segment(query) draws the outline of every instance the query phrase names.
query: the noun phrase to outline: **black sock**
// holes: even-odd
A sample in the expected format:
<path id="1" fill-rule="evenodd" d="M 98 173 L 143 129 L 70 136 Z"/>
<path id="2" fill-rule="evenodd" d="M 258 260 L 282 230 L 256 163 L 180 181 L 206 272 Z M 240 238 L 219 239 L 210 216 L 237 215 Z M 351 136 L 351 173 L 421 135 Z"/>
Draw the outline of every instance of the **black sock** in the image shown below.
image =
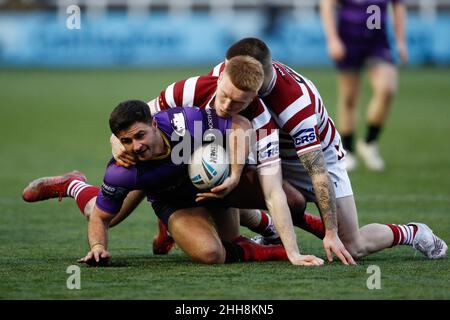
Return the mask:
<path id="1" fill-rule="evenodd" d="M 368 126 L 366 138 L 366 143 L 370 143 L 376 140 L 377 140 L 378 137 L 381 130 L 381 126 L 369 125 Z"/>
<path id="2" fill-rule="evenodd" d="M 240 262 L 244 261 L 244 251 L 242 247 L 235 243 L 226 241 L 222 241 L 222 243 L 225 249 L 226 253 L 225 263 Z"/>
<path id="3" fill-rule="evenodd" d="M 352 134 L 348 134 L 350 135 L 342 135 L 342 143 L 345 150 L 349 152 L 353 152 L 353 143 L 354 135 Z"/>

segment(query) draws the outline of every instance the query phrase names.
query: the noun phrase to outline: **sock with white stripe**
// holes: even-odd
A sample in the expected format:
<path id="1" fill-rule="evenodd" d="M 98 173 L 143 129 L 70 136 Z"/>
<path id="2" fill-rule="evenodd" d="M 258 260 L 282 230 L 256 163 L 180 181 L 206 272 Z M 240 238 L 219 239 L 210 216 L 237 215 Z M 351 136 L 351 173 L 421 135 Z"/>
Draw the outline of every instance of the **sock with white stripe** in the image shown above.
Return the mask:
<path id="1" fill-rule="evenodd" d="M 276 230 L 271 217 L 269 214 L 261 210 L 260 209 L 261 215 L 261 219 L 260 226 L 261 230 L 260 234 L 266 238 L 275 239 L 279 238 L 279 235 Z"/>
<path id="2" fill-rule="evenodd" d="M 408 225 L 403 225 L 387 224 L 388 227 L 392 230 L 394 237 L 393 243 L 392 243 L 391 247 L 398 245 L 412 245 L 415 235 L 417 231 L 417 226 L 412 224 Z"/>
<path id="3" fill-rule="evenodd" d="M 70 183 L 67 189 L 67 195 L 75 199 L 78 207 L 83 215 L 85 215 L 84 210 L 88 202 L 92 199 L 96 197 L 100 189 L 99 187 L 93 186 L 85 183 L 85 182 L 78 180 L 74 180 L 70 182 Z"/>
<path id="4" fill-rule="evenodd" d="M 272 218 L 271 218 L 269 214 L 262 210 L 256 210 L 260 212 L 261 217 L 260 221 L 258 225 L 254 227 L 249 227 L 249 229 L 256 233 L 258 233 L 264 237 L 267 238 L 276 239 L 274 238 L 279 238 L 279 236 L 273 224 Z"/>

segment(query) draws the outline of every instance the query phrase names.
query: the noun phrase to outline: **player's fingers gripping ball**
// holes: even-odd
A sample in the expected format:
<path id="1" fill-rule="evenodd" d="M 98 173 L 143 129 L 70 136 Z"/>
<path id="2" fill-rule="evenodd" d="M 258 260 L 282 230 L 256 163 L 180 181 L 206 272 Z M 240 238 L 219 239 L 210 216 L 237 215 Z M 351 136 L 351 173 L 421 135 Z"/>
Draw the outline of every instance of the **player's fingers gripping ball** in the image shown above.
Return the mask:
<path id="1" fill-rule="evenodd" d="M 189 176 L 195 187 L 201 190 L 208 190 L 223 183 L 225 179 L 229 176 L 230 171 L 229 158 L 225 149 L 219 144 L 214 142 L 207 144 L 200 147 L 195 150 L 191 157 L 191 162 L 188 167 Z"/>

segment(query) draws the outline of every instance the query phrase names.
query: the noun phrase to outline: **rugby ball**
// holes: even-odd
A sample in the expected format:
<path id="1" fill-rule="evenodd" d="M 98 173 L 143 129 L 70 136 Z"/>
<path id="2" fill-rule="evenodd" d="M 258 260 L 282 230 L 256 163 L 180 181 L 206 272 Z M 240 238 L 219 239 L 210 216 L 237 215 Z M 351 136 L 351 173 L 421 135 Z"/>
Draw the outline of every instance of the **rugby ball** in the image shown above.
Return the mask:
<path id="1" fill-rule="evenodd" d="M 188 167 L 189 176 L 195 187 L 201 190 L 210 189 L 218 185 L 222 184 L 224 180 L 228 177 L 230 172 L 228 155 L 225 149 L 220 145 L 214 142 L 206 144 L 196 149 L 191 156 L 191 161 Z"/>

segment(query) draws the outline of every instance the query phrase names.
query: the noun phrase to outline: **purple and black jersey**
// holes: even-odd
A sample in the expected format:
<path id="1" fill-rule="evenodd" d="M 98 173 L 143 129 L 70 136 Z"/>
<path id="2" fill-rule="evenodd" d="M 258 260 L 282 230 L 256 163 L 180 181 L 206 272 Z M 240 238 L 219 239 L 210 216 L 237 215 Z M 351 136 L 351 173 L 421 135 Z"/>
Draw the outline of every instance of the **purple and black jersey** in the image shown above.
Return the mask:
<path id="1" fill-rule="evenodd" d="M 338 8 L 338 27 L 340 36 L 345 39 L 372 39 L 381 36 L 381 34 L 386 34 L 387 28 L 386 24 L 387 20 L 388 6 L 389 2 L 396 3 L 402 0 L 340 0 Z M 372 10 L 367 10 L 372 6 L 379 8 L 380 16 L 380 28 L 369 29 L 367 25 L 369 18 L 376 12 Z"/>
<path id="2" fill-rule="evenodd" d="M 360 69 L 367 59 L 373 59 L 385 61 L 393 63 L 393 60 L 389 44 L 387 30 L 387 24 L 388 8 L 389 2 L 396 3 L 402 0 L 339 0 L 337 20 L 338 28 L 338 33 L 346 48 L 346 54 L 345 58 L 337 63 L 338 68 L 342 70 Z M 376 12 L 380 13 L 379 22 L 379 28 L 371 26 L 368 22 L 369 18 L 373 24 L 373 16 Z M 369 7 L 376 6 L 376 11 Z"/>
<path id="3" fill-rule="evenodd" d="M 119 211 L 126 196 L 131 190 L 145 190 L 151 203 L 170 199 L 174 201 L 194 201 L 197 191 L 190 181 L 187 169 L 187 163 L 175 163 L 171 154 L 163 159 L 146 161 L 127 168 L 118 166 L 112 158 L 107 166 L 101 190 L 97 197 L 96 204 L 101 210 L 115 215 Z M 185 108 L 179 107 L 160 112 L 154 115 L 157 126 L 170 145 L 172 151 L 179 143 L 186 143 L 186 139 L 190 139 L 191 148 L 193 152 L 194 136 L 201 139 L 207 131 L 212 130 L 217 134 L 226 135 L 226 130 L 231 128 L 231 120 L 218 117 L 213 109 Z"/>

